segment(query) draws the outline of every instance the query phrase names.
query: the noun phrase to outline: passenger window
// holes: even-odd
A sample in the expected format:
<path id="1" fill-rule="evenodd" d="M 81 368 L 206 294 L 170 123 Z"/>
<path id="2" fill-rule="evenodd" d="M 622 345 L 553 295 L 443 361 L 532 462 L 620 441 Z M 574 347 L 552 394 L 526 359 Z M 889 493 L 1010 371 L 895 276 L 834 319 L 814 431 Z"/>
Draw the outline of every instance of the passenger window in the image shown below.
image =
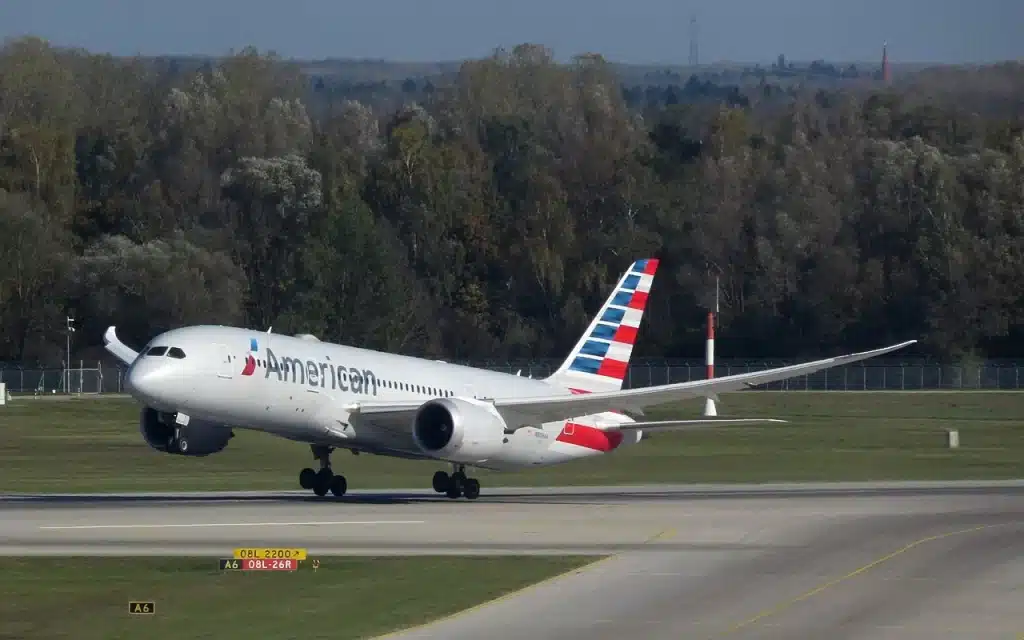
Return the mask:
<path id="1" fill-rule="evenodd" d="M 175 347 L 171 347 L 167 353 L 168 357 L 179 359 L 184 359 L 186 356 L 184 352 L 179 348 Z"/>
<path id="2" fill-rule="evenodd" d="M 147 355 L 152 356 L 160 356 L 164 355 L 167 350 L 167 346 L 157 346 L 151 348 L 147 353 Z"/>

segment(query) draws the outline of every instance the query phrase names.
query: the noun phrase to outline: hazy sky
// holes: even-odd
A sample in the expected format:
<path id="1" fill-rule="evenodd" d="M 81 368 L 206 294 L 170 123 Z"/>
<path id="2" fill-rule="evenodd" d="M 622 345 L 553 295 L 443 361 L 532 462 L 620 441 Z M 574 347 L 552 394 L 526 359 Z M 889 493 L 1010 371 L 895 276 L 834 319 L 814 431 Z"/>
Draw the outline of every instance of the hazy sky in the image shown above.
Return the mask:
<path id="1" fill-rule="evenodd" d="M 59 44 L 118 54 L 198 53 L 220 54 L 249 45 L 298 58 L 353 57 L 416 61 L 460 59 L 487 55 L 496 47 L 532 41 L 552 48 L 560 59 L 588 50 L 622 62 L 686 63 L 689 55 L 689 15 L 697 14 L 701 61 L 771 61 L 781 52 L 793 60 L 878 60 L 883 42 L 888 39 L 890 58 L 897 62 L 978 62 L 1024 58 L 1024 0 L 643 0 L 240 0 L 0 0 L 0 38 L 32 33 Z"/>

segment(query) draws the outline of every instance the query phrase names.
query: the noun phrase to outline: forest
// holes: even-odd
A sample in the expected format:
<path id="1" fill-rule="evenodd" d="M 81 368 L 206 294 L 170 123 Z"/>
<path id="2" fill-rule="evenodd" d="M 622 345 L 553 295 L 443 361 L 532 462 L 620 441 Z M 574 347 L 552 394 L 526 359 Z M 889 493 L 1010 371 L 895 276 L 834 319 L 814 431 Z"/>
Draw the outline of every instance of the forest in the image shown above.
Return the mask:
<path id="1" fill-rule="evenodd" d="M 449 360 L 560 357 L 569 350 L 631 260 L 652 255 L 662 260 L 634 357 L 701 357 L 706 314 L 719 284 L 721 357 L 792 358 L 835 354 L 917 337 L 917 354 L 947 362 L 1024 354 L 1024 64 L 923 68 L 881 82 L 875 73 L 792 74 L 750 73 L 739 79 L 649 74 L 628 80 L 597 53 L 559 64 L 544 46 L 526 44 L 425 76 L 347 80 L 250 48 L 214 60 L 122 58 L 57 47 L 36 37 L 6 41 L 0 56 L 0 361 L 58 363 L 64 358 L 66 316 L 76 318 L 72 357 L 99 357 L 104 328 L 115 324 L 123 340 L 139 347 L 160 331 L 187 324 L 222 323 L 278 333 L 310 333 L 334 342 Z"/>

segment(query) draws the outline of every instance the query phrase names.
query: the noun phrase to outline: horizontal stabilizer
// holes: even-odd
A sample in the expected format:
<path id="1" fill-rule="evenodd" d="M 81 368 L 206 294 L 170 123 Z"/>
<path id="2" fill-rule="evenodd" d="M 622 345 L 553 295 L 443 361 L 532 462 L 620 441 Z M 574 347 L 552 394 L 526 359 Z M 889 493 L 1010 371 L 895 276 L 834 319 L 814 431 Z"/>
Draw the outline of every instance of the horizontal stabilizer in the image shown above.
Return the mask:
<path id="1" fill-rule="evenodd" d="M 705 428 L 717 425 L 760 424 L 770 423 L 779 424 L 788 423 L 784 420 L 767 418 L 705 418 L 701 419 L 638 422 L 615 425 L 604 430 L 609 431 L 631 431 L 640 430 L 665 431 L 682 431 Z"/>

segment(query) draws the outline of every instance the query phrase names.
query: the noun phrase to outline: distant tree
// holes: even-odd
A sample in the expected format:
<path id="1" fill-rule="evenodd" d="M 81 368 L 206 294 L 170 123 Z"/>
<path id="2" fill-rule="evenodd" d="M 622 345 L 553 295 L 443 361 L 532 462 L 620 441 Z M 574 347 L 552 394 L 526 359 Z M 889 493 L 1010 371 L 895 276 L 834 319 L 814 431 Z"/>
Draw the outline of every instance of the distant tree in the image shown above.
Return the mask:
<path id="1" fill-rule="evenodd" d="M 663 263 L 636 354 L 682 356 L 702 353 L 702 313 L 712 279 L 719 278 L 723 305 L 720 320 L 732 352 L 755 357 L 792 357 L 917 336 L 928 354 L 948 361 L 991 355 L 1024 356 L 1024 244 L 1024 84 L 1021 63 L 902 72 L 890 87 L 864 80 L 865 71 L 820 60 L 799 68 L 780 55 L 776 64 L 684 74 L 678 69 L 616 65 L 591 52 L 561 64 L 547 47 L 527 43 L 458 65 L 287 61 L 251 48 L 220 58 L 117 58 L 61 49 L 32 37 L 8 41 L 0 50 L 0 273 L 0 358 L 60 361 L 63 313 L 74 312 L 82 328 L 78 349 L 98 345 L 105 327 L 116 323 L 135 343 L 179 323 L 221 322 L 315 334 L 356 344 L 457 359 L 561 356 L 571 347 L 625 265 L 638 256 L 659 256 Z"/>

